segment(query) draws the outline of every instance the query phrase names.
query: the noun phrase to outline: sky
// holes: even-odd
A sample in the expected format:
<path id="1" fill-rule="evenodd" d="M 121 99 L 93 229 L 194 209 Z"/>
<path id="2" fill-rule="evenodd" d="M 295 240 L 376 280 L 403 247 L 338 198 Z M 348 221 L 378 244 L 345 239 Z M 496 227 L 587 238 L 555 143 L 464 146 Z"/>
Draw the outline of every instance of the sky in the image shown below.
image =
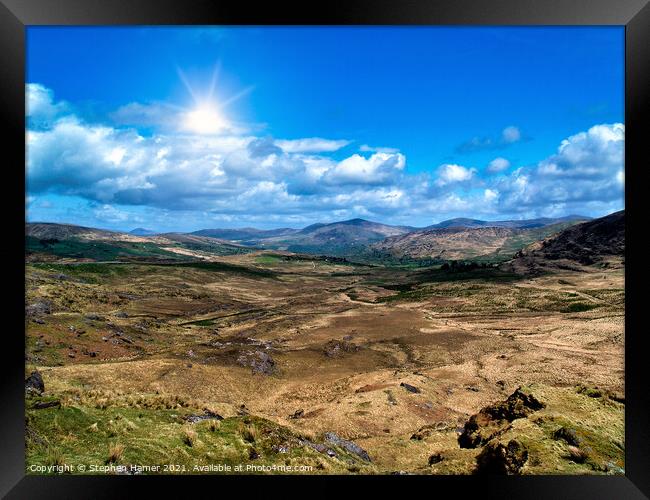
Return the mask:
<path id="1" fill-rule="evenodd" d="M 26 81 L 26 213 L 29 221 L 63 222 L 120 231 L 141 227 L 161 232 L 223 227 L 297 227 L 358 217 L 379 222 L 423 227 L 455 216 L 494 220 L 583 215 L 598 217 L 624 208 L 624 27 L 345 27 L 27 27 Z"/>

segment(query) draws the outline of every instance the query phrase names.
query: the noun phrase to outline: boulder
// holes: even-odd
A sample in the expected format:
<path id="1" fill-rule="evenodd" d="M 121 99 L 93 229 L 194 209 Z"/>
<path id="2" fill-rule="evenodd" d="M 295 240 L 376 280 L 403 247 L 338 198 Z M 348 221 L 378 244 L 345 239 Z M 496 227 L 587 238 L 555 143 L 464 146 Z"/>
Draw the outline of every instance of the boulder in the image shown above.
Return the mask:
<path id="1" fill-rule="evenodd" d="M 433 465 L 438 463 L 441 462 L 444 458 L 441 453 L 438 452 L 433 454 L 429 457 L 428 462 L 429 465 Z"/>
<path id="2" fill-rule="evenodd" d="M 479 454 L 476 459 L 476 465 L 475 474 L 483 474 L 515 475 L 520 473 L 521 469 L 528 460 L 528 452 L 525 446 L 516 440 L 510 440 L 506 445 L 497 441 L 492 441 L 487 444 Z"/>
<path id="3" fill-rule="evenodd" d="M 557 440 L 563 440 L 568 444 L 574 446 L 580 446 L 581 440 L 577 435 L 575 429 L 570 428 L 562 426 L 553 433 L 553 438 Z"/>
<path id="4" fill-rule="evenodd" d="M 371 462 L 371 459 L 367 452 L 355 443 L 354 442 L 343 439 L 333 432 L 327 432 L 324 436 L 326 442 L 344 449 L 349 452 L 356 455 L 365 461 Z"/>
<path id="5" fill-rule="evenodd" d="M 331 340 L 325 344 L 323 350 L 324 354 L 328 357 L 335 358 L 343 356 L 343 355 L 355 352 L 359 350 L 359 346 L 358 346 L 352 342 L 345 340 Z"/>
<path id="6" fill-rule="evenodd" d="M 420 389 L 414 386 L 403 382 L 399 385 L 408 391 L 412 393 L 420 393 L 421 391 Z"/>
<path id="7" fill-rule="evenodd" d="M 25 313 L 27 317 L 32 317 L 41 316 L 47 314 L 51 314 L 53 306 L 52 302 L 47 299 L 39 299 L 30 304 L 25 307 Z"/>
<path id="8" fill-rule="evenodd" d="M 43 393 L 45 389 L 44 383 L 41 374 L 37 371 L 33 371 L 30 375 L 25 381 L 25 388 L 26 392 L 33 392 L 39 394 L 39 395 Z"/>
<path id="9" fill-rule="evenodd" d="M 501 401 L 485 407 L 467 421 L 458 439 L 459 444 L 461 448 L 475 448 L 483 445 L 492 439 L 502 434 L 510 428 L 510 423 L 515 419 L 527 417 L 534 412 L 546 406 L 530 393 L 523 391 L 519 386 L 505 401 Z"/>

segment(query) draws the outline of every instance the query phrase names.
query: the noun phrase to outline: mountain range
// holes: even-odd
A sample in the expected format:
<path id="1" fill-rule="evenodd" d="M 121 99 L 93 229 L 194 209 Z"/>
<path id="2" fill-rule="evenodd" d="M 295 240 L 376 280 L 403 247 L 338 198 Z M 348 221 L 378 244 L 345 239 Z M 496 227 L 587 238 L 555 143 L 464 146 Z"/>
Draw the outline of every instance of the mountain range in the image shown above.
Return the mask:
<path id="1" fill-rule="evenodd" d="M 72 257 L 109 258 L 140 258 L 152 252 L 157 257 L 177 258 L 190 256 L 195 252 L 220 255 L 243 253 L 261 249 L 369 259 L 421 259 L 452 260 L 482 258 L 502 260 L 509 258 L 530 244 L 542 240 L 578 223 L 585 222 L 589 218 L 578 216 L 521 220 L 486 221 L 466 218 L 451 219 L 423 228 L 390 225 L 358 219 L 327 223 L 316 223 L 300 229 L 282 228 L 267 230 L 252 228 L 228 229 L 204 229 L 188 233 L 159 233 L 143 228 L 137 228 L 127 233 L 64 224 L 46 223 L 27 223 L 26 230 L 29 251 Z"/>

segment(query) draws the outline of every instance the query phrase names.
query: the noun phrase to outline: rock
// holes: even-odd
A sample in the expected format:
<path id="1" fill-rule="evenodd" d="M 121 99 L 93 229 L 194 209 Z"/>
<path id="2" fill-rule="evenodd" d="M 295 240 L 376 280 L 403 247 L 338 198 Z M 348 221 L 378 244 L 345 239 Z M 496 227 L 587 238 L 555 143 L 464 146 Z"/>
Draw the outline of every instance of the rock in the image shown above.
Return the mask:
<path id="1" fill-rule="evenodd" d="M 351 441 L 345 440 L 340 437 L 336 434 L 332 432 L 328 432 L 324 434 L 325 441 L 344 449 L 349 452 L 358 456 L 365 461 L 371 462 L 371 459 L 367 452 L 355 443 Z"/>
<path id="2" fill-rule="evenodd" d="M 255 449 L 251 447 L 249 450 L 249 459 L 252 460 L 258 459 L 260 455 L 259 454 Z"/>
<path id="3" fill-rule="evenodd" d="M 26 306 L 25 311 L 26 316 L 29 317 L 40 316 L 46 314 L 51 314 L 53 306 L 52 302 L 47 299 L 40 299 Z"/>
<path id="4" fill-rule="evenodd" d="M 476 414 L 471 416 L 464 426 L 462 433 L 458 436 L 458 441 L 461 448 L 475 448 L 484 444 L 508 430 L 512 421 L 519 418 L 524 418 L 545 406 L 531 394 L 524 392 L 519 386 L 506 400 L 489 405 L 483 408 Z"/>
<path id="5" fill-rule="evenodd" d="M 577 435 L 575 429 L 565 427 L 561 427 L 553 433 L 553 438 L 557 440 L 564 440 L 568 444 L 574 446 L 580 446 L 581 440 Z"/>
<path id="6" fill-rule="evenodd" d="M 408 391 L 414 393 L 421 393 L 421 390 L 418 388 L 414 386 L 407 383 L 402 382 L 401 384 L 400 382 L 400 386 L 404 388 Z"/>
<path id="7" fill-rule="evenodd" d="M 505 387 L 505 381 L 501 380 L 497 380 L 499 381 L 496 381 L 496 384 L 502 391 Z"/>
<path id="8" fill-rule="evenodd" d="M 293 414 L 288 417 L 291 419 L 298 419 L 303 417 L 304 415 L 304 410 L 302 409 L 298 409 L 300 410 L 296 410 Z"/>
<path id="9" fill-rule="evenodd" d="M 478 388 L 474 386 L 467 386 L 465 389 L 472 392 L 479 392 L 479 388 Z"/>
<path id="10" fill-rule="evenodd" d="M 449 423 L 440 421 L 433 424 L 428 424 L 422 427 L 415 432 L 410 438 L 412 440 L 423 440 L 435 433 L 444 431 L 449 428 Z"/>
<path id="11" fill-rule="evenodd" d="M 269 354 L 263 351 L 249 351 L 239 356 L 237 359 L 238 364 L 245 366 L 250 366 L 253 374 L 259 374 L 270 375 L 275 372 L 275 362 Z"/>
<path id="12" fill-rule="evenodd" d="M 488 474 L 515 475 L 520 473 L 521 469 L 528 459 L 528 451 L 521 443 L 515 440 L 510 440 L 507 445 L 494 441 L 488 443 L 476 458 L 476 462 L 477 466 L 475 470 L 476 474 Z"/>
<path id="13" fill-rule="evenodd" d="M 41 374 L 37 371 L 33 371 L 30 375 L 25 381 L 25 388 L 26 392 L 34 392 L 40 395 L 44 392 L 45 388 L 43 380 Z"/>
<path id="14" fill-rule="evenodd" d="M 335 358 L 340 357 L 347 353 L 351 353 L 355 352 L 359 350 L 359 346 L 353 343 L 346 340 L 331 340 L 325 344 L 323 350 L 324 354 L 328 357 Z"/>
<path id="15" fill-rule="evenodd" d="M 433 454 L 429 457 L 428 462 L 429 465 L 433 465 L 439 463 L 445 458 L 441 455 L 442 454 L 438 452 Z"/>
<path id="16" fill-rule="evenodd" d="M 35 323 L 40 324 L 45 324 L 45 321 L 39 318 L 34 318 L 31 320 Z"/>
<path id="17" fill-rule="evenodd" d="M 37 402 L 30 408 L 35 409 L 43 409 L 55 407 L 61 407 L 61 402 L 57 400 L 55 401 Z"/>
<path id="18" fill-rule="evenodd" d="M 105 318 L 95 313 L 90 313 L 85 315 L 85 319 L 93 321 L 103 321 L 106 319 Z"/>
<path id="19" fill-rule="evenodd" d="M 128 314 L 124 311 L 119 311 L 115 313 L 114 316 L 118 318 L 128 318 Z"/>
<path id="20" fill-rule="evenodd" d="M 576 446 L 571 445 L 567 447 L 568 454 L 568 458 L 576 463 L 580 463 L 581 464 L 585 462 L 589 456 L 590 449 L 582 449 Z"/>
<path id="21" fill-rule="evenodd" d="M 195 423 L 206 420 L 223 420 L 223 417 L 220 415 L 205 408 L 203 415 L 189 415 L 183 418 L 184 420 L 191 423 Z"/>

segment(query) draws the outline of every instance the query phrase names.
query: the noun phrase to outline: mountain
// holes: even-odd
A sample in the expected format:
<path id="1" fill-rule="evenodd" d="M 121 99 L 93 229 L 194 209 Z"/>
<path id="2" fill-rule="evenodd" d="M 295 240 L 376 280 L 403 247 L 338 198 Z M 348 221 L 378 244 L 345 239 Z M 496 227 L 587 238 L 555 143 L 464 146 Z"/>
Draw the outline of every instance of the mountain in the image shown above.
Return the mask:
<path id="1" fill-rule="evenodd" d="M 378 256 L 389 256 L 393 258 L 426 259 L 454 260 L 469 259 L 480 257 L 501 260 L 512 256 L 520 249 L 533 242 L 551 235 L 574 223 L 572 222 L 561 222 L 554 224 L 528 228 L 493 226 L 468 227 L 453 225 L 446 227 L 414 231 L 406 234 L 388 238 L 371 246 L 371 250 Z M 467 225 L 472 219 L 462 219 Z"/>
<path id="2" fill-rule="evenodd" d="M 325 224 L 314 224 L 292 234 L 257 241 L 258 246 L 297 252 L 318 253 L 334 255 L 352 255 L 364 249 L 370 244 L 380 241 L 388 237 L 405 234 L 415 229 L 410 227 L 402 226 L 393 226 L 369 221 L 362 219 L 353 219 L 344 221 Z"/>
<path id="3" fill-rule="evenodd" d="M 519 228 L 530 228 L 541 227 L 566 222 L 585 221 L 591 218 L 578 215 L 570 215 L 559 218 L 544 218 L 517 220 L 486 221 L 477 219 L 461 218 L 456 218 L 443 221 L 439 223 L 425 227 L 424 230 L 445 228 L 452 227 L 477 228 L 482 227 L 496 227 Z"/>
<path id="4" fill-rule="evenodd" d="M 26 226 L 26 236 L 37 238 L 42 240 L 51 239 L 57 239 L 62 240 L 71 238 L 88 239 L 118 239 L 123 233 L 116 232 L 68 224 L 48 223 L 28 223 Z"/>
<path id="5" fill-rule="evenodd" d="M 516 271 L 525 272 L 534 272 L 549 268 L 574 268 L 578 265 L 587 266 L 595 264 L 616 265 L 624 263 L 625 243 L 625 210 L 610 215 L 572 226 L 550 237 L 532 244 L 518 252 L 513 260 L 507 263 L 507 267 Z"/>
<path id="6" fill-rule="evenodd" d="M 267 238 L 277 237 L 292 234 L 298 232 L 298 229 L 285 228 L 281 228 L 269 230 L 263 230 L 252 228 L 243 228 L 239 229 L 205 229 L 192 232 L 193 235 L 210 237 L 224 240 L 237 241 L 255 241 Z"/>
<path id="7" fill-rule="evenodd" d="M 139 227 L 129 231 L 129 234 L 139 236 L 152 236 L 157 234 L 159 234 L 154 231 L 144 228 Z"/>
<path id="8" fill-rule="evenodd" d="M 66 224 L 46 223 L 27 223 L 26 228 L 26 255 L 29 260 L 49 260 L 59 258 L 69 258 L 89 261 L 142 260 L 170 260 L 206 258 L 215 255 L 228 255 L 251 252 L 249 248 L 229 242 L 206 237 L 173 233 L 150 236 L 140 236 L 128 233 L 123 233 Z"/>

